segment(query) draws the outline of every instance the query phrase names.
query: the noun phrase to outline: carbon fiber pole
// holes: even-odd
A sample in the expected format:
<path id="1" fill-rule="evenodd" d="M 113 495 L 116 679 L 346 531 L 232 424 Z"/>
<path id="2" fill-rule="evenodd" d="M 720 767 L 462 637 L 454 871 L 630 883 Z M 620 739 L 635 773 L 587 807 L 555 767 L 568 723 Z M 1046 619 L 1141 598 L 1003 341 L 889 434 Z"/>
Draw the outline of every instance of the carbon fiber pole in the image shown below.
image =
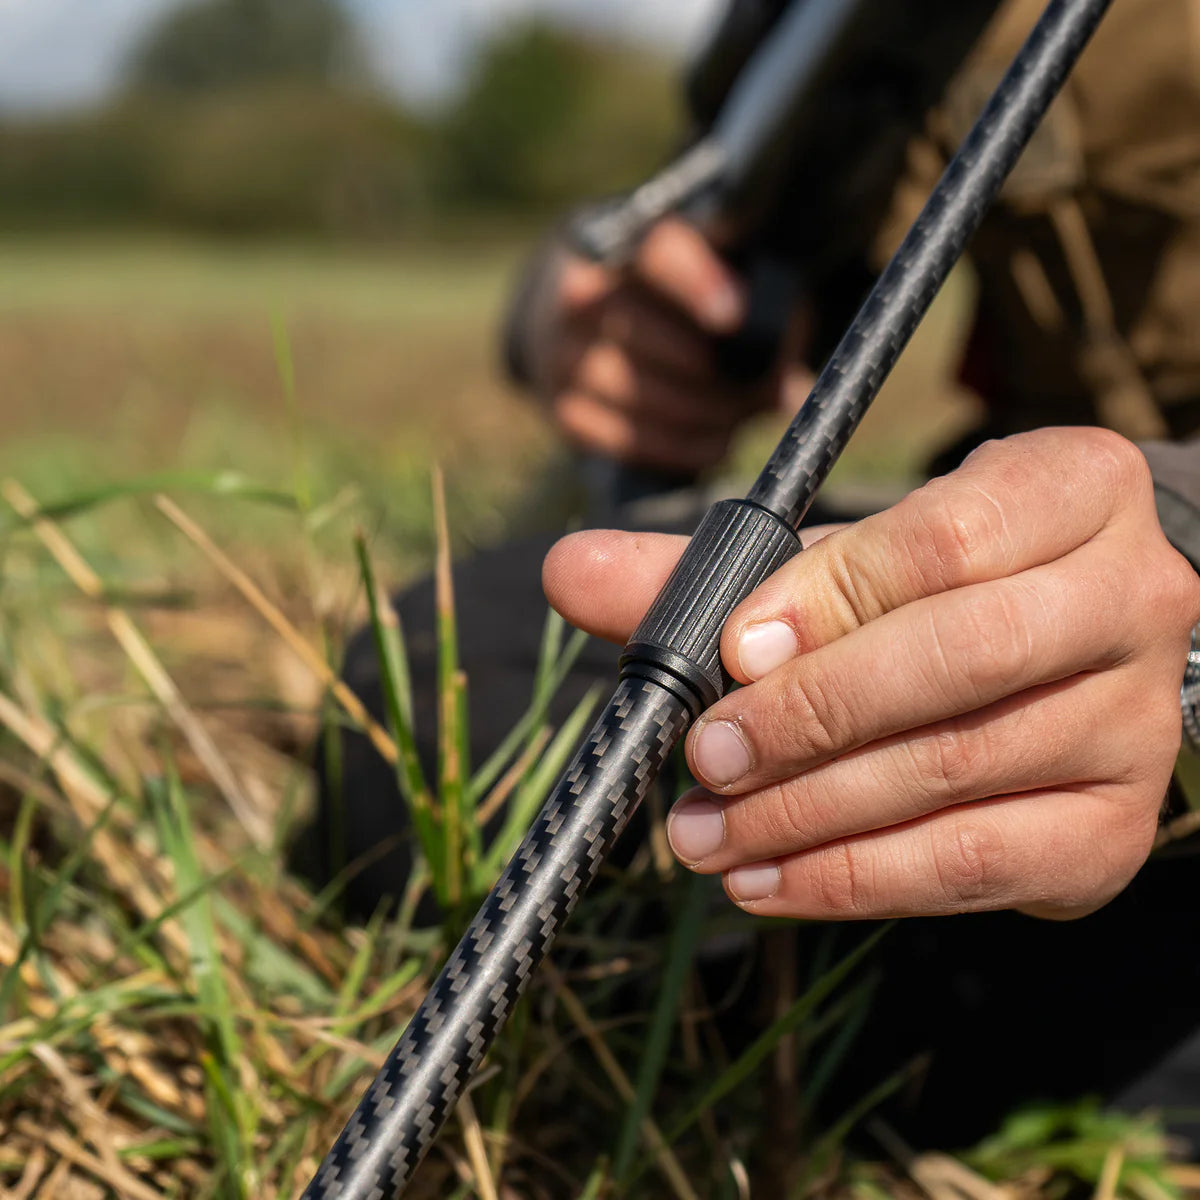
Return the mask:
<path id="1" fill-rule="evenodd" d="M 723 693 L 726 683 L 719 662 L 720 629 L 735 606 L 799 548 L 795 528 L 1078 57 L 1111 0 L 1053 0 L 839 345 L 746 500 L 721 503 L 710 511 L 625 652 L 617 690 L 319 1169 L 302 1200 L 388 1200 L 399 1195 L 457 1101 L 554 938 L 691 720 Z"/>

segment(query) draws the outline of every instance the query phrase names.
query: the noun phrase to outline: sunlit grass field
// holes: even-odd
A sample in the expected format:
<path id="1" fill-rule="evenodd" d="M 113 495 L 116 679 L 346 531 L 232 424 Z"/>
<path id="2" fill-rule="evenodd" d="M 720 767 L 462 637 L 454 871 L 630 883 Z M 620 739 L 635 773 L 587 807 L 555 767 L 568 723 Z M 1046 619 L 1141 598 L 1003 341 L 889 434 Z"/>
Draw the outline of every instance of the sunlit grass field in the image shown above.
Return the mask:
<path id="1" fill-rule="evenodd" d="M 540 467 L 556 452 L 553 437 L 530 406 L 499 380 L 497 323 L 524 246 L 518 235 L 468 228 L 381 250 L 153 240 L 119 241 L 84 238 L 0 242 L 0 466 L 52 491 L 158 469 L 231 470 L 278 482 L 308 471 L 311 486 L 354 486 L 388 511 L 383 534 L 398 538 L 415 527 L 406 506 L 418 506 L 428 527 L 427 488 L 409 486 L 435 460 L 445 466 L 457 537 L 496 538 Z M 914 476 L 924 455 L 963 420 L 964 404 L 945 383 L 947 356 L 960 330 L 966 285 L 957 279 L 848 453 L 840 480 L 892 484 Z M 735 463 L 750 472 L 773 435 L 768 429 L 750 437 Z M 294 397 L 281 376 L 278 346 L 281 329 L 291 346 Z"/>
<path id="2" fill-rule="evenodd" d="M 413 727 L 434 721 L 407 698 L 402 635 L 386 619 L 382 595 L 442 560 L 443 713 L 456 713 L 472 667 L 454 656 L 448 559 L 530 523 L 563 524 L 568 511 L 547 498 L 564 459 L 538 415 L 498 380 L 495 324 L 521 251 L 518 238 L 458 229 L 419 244 L 374 250 L 142 241 L 0 242 L 0 800 L 0 1195 L 20 1197 L 281 1197 L 297 1195 L 454 939 L 456 926 L 494 876 L 588 719 L 586 704 L 561 730 L 546 727 L 547 700 L 577 644 L 551 621 L 527 712 L 512 714 L 513 735 L 487 762 L 425 778 L 407 750 Z M 616 888 L 601 889 L 580 908 L 559 965 L 543 974 L 420 1178 L 412 1196 L 725 1198 L 793 1196 L 1029 1197 L 1078 1191 L 1151 1200 L 1178 1195 L 1183 1184 L 1153 1123 L 1110 1118 L 1087 1106 L 1029 1117 L 965 1162 L 935 1155 L 879 1166 L 845 1157 L 843 1137 L 898 1080 L 885 1080 L 833 1125 L 803 1125 L 851 1042 L 871 989 L 855 958 L 836 957 L 748 1044 L 730 1047 L 693 968 L 697 945 L 726 929 L 706 901 L 706 880 L 684 881 L 664 853 L 660 825 Z M 432 865 L 409 881 L 400 913 L 355 928 L 340 921 L 337 885 L 316 895 L 284 871 L 284 845 L 313 802 L 312 753 L 322 732 L 342 723 L 363 729 L 396 770 Z M 851 499 L 899 491 L 970 409 L 946 379 L 970 286 L 957 280 L 863 429 L 834 482 Z M 335 676 L 348 632 L 372 621 L 386 661 L 387 719 L 369 718 Z M 764 1081 L 772 1072 L 801 1117 L 802 1142 L 764 1177 Z M 759 428 L 739 451 L 735 469 L 751 470 L 772 434 Z M 420 928 L 414 913 L 427 888 L 449 916 Z M 507 805 L 511 819 L 486 843 L 477 818 Z M 444 471 L 445 516 L 435 538 L 433 464 Z M 653 934 L 630 922 L 630 897 L 655 908 Z M 798 1083 L 780 1064 L 781 1045 L 811 1066 Z M 440 735 L 464 757 L 465 731 L 449 719 Z"/>
<path id="3" fill-rule="evenodd" d="M 46 494 L 159 470 L 229 471 L 327 496 L 351 486 L 379 512 L 381 535 L 405 550 L 418 545 L 429 526 L 428 475 L 434 460 L 447 470 L 456 529 L 464 539 L 500 535 L 499 515 L 516 507 L 519 490 L 549 450 L 550 440 L 538 417 L 498 381 L 492 324 L 518 254 L 514 244 L 466 235 L 402 252 L 337 252 L 316 247 L 262 247 L 151 241 L 124 243 L 90 240 L 0 244 L 0 463 Z M 286 343 L 293 361 L 281 367 L 281 345 Z"/>

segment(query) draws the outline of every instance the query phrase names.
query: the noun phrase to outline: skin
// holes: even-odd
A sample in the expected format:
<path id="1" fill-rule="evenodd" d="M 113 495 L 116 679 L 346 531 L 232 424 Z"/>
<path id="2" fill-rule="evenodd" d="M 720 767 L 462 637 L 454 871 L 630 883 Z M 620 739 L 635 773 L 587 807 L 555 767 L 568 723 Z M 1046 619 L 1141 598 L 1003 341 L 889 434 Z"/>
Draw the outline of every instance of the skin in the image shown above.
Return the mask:
<path id="1" fill-rule="evenodd" d="M 1160 532 L 1146 461 L 1132 444 L 1104 429 L 1044 429 L 981 446 L 958 470 L 922 487 L 885 512 L 820 537 L 738 606 L 724 629 L 721 657 L 740 687 L 713 706 L 689 732 L 686 756 L 701 786 L 682 797 L 671 812 L 667 832 L 678 859 L 695 872 L 722 875 L 729 898 L 753 914 L 818 919 L 872 918 L 1014 908 L 1041 917 L 1074 918 L 1098 908 L 1123 889 L 1148 856 L 1180 741 L 1179 690 L 1191 627 L 1200 617 L 1200 580 Z M 624 643 L 682 552 L 682 538 L 603 531 L 574 534 L 557 544 L 544 563 L 544 587 L 551 602 L 571 623 L 611 640 Z"/>
<path id="2" fill-rule="evenodd" d="M 692 227 L 673 217 L 656 225 L 644 239 L 634 262 L 619 272 L 560 251 L 543 293 L 536 302 L 529 356 L 535 391 L 568 441 L 580 449 L 618 460 L 690 475 L 716 465 L 725 457 L 735 430 L 753 414 L 769 409 L 793 409 L 807 391 L 808 371 L 796 364 L 803 337 L 803 320 L 799 317 L 781 352 L 779 368 L 758 387 L 733 386 L 717 377 L 713 340 L 734 333 L 744 318 L 746 299 L 740 281 Z"/>

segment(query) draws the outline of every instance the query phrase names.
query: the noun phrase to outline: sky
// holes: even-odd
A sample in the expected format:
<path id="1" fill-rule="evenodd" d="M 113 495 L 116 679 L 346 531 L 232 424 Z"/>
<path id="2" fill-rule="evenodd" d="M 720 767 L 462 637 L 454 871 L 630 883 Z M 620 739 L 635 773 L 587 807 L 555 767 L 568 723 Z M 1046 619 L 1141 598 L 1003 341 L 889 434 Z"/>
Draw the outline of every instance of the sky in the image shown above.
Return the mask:
<path id="1" fill-rule="evenodd" d="M 432 103 L 451 92 L 479 39 L 529 14 L 544 14 L 580 27 L 620 33 L 684 55 L 721 5 L 721 0 L 343 0 L 358 23 L 375 72 L 384 83 L 409 101 Z M 83 106 L 100 100 L 113 86 L 123 60 L 147 26 L 172 7 L 188 0 L 0 0 L 0 111 L 42 111 Z"/>

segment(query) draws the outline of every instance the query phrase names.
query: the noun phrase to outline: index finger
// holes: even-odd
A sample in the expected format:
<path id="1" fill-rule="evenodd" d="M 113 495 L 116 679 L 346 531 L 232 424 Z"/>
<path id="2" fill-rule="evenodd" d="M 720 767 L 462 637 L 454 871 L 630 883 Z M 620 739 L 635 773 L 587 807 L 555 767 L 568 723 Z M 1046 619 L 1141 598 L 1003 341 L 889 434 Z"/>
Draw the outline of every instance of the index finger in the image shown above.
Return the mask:
<path id="1" fill-rule="evenodd" d="M 704 330 L 717 335 L 734 333 L 744 319 L 745 303 L 742 286 L 736 275 L 697 230 L 679 218 L 665 218 L 652 228 L 639 246 L 633 266 L 636 277 L 688 315 Z"/>
<path id="2" fill-rule="evenodd" d="M 1144 460 L 1131 444 L 1105 430 L 1048 429 L 984 445 L 956 471 L 913 492 L 900 503 L 827 538 L 779 569 L 733 612 L 723 631 L 721 656 L 729 672 L 742 683 L 758 679 L 797 654 L 814 650 L 904 605 L 941 592 L 998 579 L 1057 560 L 1096 535 L 1135 488 L 1149 485 Z"/>

